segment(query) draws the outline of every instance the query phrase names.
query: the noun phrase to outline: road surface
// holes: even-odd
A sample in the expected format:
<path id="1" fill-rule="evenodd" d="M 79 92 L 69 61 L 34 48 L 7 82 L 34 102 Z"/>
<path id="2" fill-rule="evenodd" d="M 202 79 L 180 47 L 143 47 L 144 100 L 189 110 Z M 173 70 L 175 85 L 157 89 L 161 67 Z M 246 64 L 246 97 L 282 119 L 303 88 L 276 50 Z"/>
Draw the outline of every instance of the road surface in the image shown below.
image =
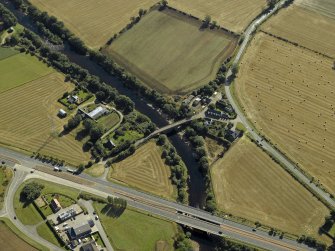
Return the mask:
<path id="1" fill-rule="evenodd" d="M 205 231 L 216 235 L 220 235 L 269 250 L 310 250 L 304 245 L 300 244 L 293 240 L 283 239 L 281 240 L 277 237 L 269 236 L 268 233 L 258 230 L 254 232 L 252 227 L 247 226 L 222 218 L 218 217 L 199 209 L 194 208 L 170 201 L 127 187 L 102 180 L 89 176 L 85 174 L 81 174 L 78 178 L 88 181 L 93 184 L 88 186 L 49 174 L 44 172 L 36 171 L 32 174 L 30 172 L 36 165 L 41 166 L 41 163 L 33 159 L 7 149 L 0 148 L 0 156 L 8 156 L 7 159 L 16 159 L 23 165 L 13 164 L 17 170 L 13 180 L 13 184 L 17 184 L 16 186 L 12 185 L 10 189 L 12 194 L 10 197 L 12 198 L 17 188 L 22 181 L 29 178 L 38 178 L 64 185 L 94 194 L 98 196 L 106 197 L 110 195 L 118 196 L 127 200 L 129 206 L 148 212 L 150 214 L 157 215 L 182 225 Z M 17 226 L 31 238 L 45 245 L 45 241 L 41 241 L 38 237 L 28 232 L 27 228 L 21 224 Z M 9 218 L 13 221 L 13 214 Z M 8 199 L 11 205 L 12 199 Z M 15 212 L 12 207 L 11 212 Z M 25 175 L 21 176 L 22 171 Z M 47 166 L 44 168 L 53 168 Z"/>

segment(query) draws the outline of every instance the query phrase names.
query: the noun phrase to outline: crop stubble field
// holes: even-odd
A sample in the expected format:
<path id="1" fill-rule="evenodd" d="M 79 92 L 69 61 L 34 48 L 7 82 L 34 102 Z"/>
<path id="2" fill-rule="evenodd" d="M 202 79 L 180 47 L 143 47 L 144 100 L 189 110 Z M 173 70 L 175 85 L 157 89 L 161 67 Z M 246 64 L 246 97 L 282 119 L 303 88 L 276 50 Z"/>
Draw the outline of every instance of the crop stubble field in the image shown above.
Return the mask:
<path id="1" fill-rule="evenodd" d="M 333 61 L 308 50 L 302 49 L 264 34 L 260 33 L 253 40 L 241 63 L 240 71 L 235 83 L 236 94 L 247 115 L 259 131 L 264 134 L 280 149 L 290 158 L 322 184 L 326 189 L 335 195 L 335 168 L 334 164 L 335 154 L 335 92 L 334 88 L 335 78 L 334 70 L 332 69 Z"/>
<path id="2" fill-rule="evenodd" d="M 155 142 L 151 141 L 142 146 L 131 156 L 117 163 L 113 164 L 110 174 L 109 174 L 111 179 L 117 180 L 139 188 L 145 191 L 149 192 L 168 198 L 175 198 L 174 188 L 170 179 L 171 172 L 169 166 L 165 165 L 161 157 L 162 152 L 159 146 L 157 146 Z"/>
<path id="3" fill-rule="evenodd" d="M 239 33 L 243 32 L 243 31 L 256 16 L 262 12 L 262 10 L 266 8 L 267 4 L 267 0 L 210 0 L 212 1 L 204 0 L 170 0 L 169 3 L 172 7 L 202 19 L 207 15 L 211 16 L 213 20 L 217 21 L 219 25 L 229 30 Z"/>
<path id="4" fill-rule="evenodd" d="M 147 9 L 154 4 L 158 2 L 158 0 L 99 0 L 95 1 L 89 0 L 30 0 L 31 3 L 41 10 L 47 12 L 63 21 L 66 27 L 79 37 L 89 46 L 93 48 L 98 48 L 103 45 L 116 33 L 117 33 L 129 23 L 131 17 L 138 15 L 139 9 Z"/>
<path id="5" fill-rule="evenodd" d="M 81 143 L 75 140 L 72 135 L 67 135 L 62 137 L 58 137 L 58 133 L 62 130 L 63 121 L 56 116 L 59 108 L 63 107 L 56 101 L 65 92 L 73 88 L 69 84 L 64 82 L 64 76 L 45 66 L 35 58 L 31 56 L 23 54 L 19 54 L 0 61 L 0 66 L 3 64 L 9 66 L 7 74 L 0 75 L 0 82 L 6 83 L 6 88 L 0 91 L 0 143 L 32 152 L 37 152 L 62 159 L 73 164 L 78 164 L 89 160 L 89 154 L 83 152 Z M 26 74 L 27 68 L 31 69 L 32 74 Z M 23 64 L 23 70 L 20 69 Z"/>
<path id="6" fill-rule="evenodd" d="M 258 221 L 264 224 L 295 234 L 308 234 L 317 237 L 318 228 L 323 224 L 325 216 L 329 213 L 328 209 L 278 165 L 265 153 L 247 138 L 243 137 L 227 152 L 225 156 L 215 163 L 211 170 L 215 195 L 219 208 L 228 213 L 254 221 Z"/>
<path id="7" fill-rule="evenodd" d="M 215 78 L 216 73 L 223 61 L 233 53 L 236 46 L 237 39 L 220 30 L 209 30 L 211 29 L 200 30 L 201 23 L 197 20 L 187 17 L 173 10 L 167 9 L 163 11 L 153 10 L 141 19 L 141 21 L 132 28 L 123 34 L 103 50 L 107 54 L 111 56 L 114 60 L 139 78 L 148 86 L 159 91 L 170 94 L 181 94 L 206 84 L 211 80 Z"/>
<path id="8" fill-rule="evenodd" d="M 28 251 L 36 251 L 38 250 L 31 246 L 30 245 L 20 238 L 13 232 L 11 230 L 3 221 L 0 221 L 0 245 L 2 250 L 11 251 L 23 250 Z"/>
<path id="9" fill-rule="evenodd" d="M 335 38 L 335 1 L 331 0 L 298 0 L 286 9 L 282 9 L 278 14 L 274 16 L 262 26 L 262 30 L 296 43 L 305 47 L 327 55 L 335 59 L 335 48 L 334 44 Z"/>

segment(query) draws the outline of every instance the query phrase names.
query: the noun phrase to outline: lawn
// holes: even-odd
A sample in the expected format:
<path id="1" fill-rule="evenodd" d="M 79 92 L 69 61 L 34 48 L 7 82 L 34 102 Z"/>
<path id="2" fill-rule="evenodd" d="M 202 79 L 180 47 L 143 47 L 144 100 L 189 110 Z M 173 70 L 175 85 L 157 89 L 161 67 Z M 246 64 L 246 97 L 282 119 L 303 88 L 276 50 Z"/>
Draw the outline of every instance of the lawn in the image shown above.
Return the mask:
<path id="1" fill-rule="evenodd" d="M 235 82 L 235 94 L 248 117 L 255 127 L 294 162 L 310 175 L 335 196 L 335 167 L 334 163 L 335 155 L 335 116 L 334 112 L 335 98 L 334 86 L 335 78 L 333 67 L 333 60 L 305 49 L 300 48 L 262 33 L 258 33 L 252 42 L 241 62 L 239 73 Z"/>
<path id="2" fill-rule="evenodd" d="M 52 231 L 48 226 L 47 223 L 42 223 L 36 228 L 38 235 L 39 235 L 44 239 L 53 244 L 57 246 L 61 246 L 56 237 Z"/>
<path id="3" fill-rule="evenodd" d="M 267 4 L 267 0 L 210 0 L 212 1 L 204 0 L 170 0 L 169 5 L 180 10 L 193 15 L 203 20 L 206 15 L 210 15 L 212 19 L 218 22 L 218 24 L 225 28 L 233 31 L 239 33 L 243 32 L 244 30 L 254 18 L 262 12 L 262 10 L 266 8 Z"/>
<path id="4" fill-rule="evenodd" d="M 120 117 L 119 117 L 118 113 L 117 113 L 113 111 L 109 114 L 98 119 L 97 122 L 100 125 L 107 131 L 112 128 L 120 121 Z"/>
<path id="5" fill-rule="evenodd" d="M 170 167 L 165 164 L 161 157 L 162 151 L 159 146 L 158 147 L 154 141 L 150 141 L 136 150 L 134 154 L 119 162 L 113 164 L 110 170 L 109 177 L 111 180 L 115 180 L 160 196 L 171 199 L 175 199 L 175 190 L 170 179 L 171 173 Z"/>
<path id="6" fill-rule="evenodd" d="M 5 193 L 10 181 L 11 181 L 13 174 L 12 170 L 11 169 L 4 166 L 0 167 L 0 210 L 3 206 L 3 200 L 4 202 Z"/>
<path id="7" fill-rule="evenodd" d="M 173 250 L 172 243 L 173 245 L 173 238 L 177 232 L 177 228 L 174 223 L 159 219 L 127 208 L 120 217 L 116 218 L 109 217 L 101 213 L 101 211 L 105 205 L 105 204 L 94 203 L 94 206 L 99 216 L 103 226 L 113 247 L 118 251 L 124 250 L 143 251 L 155 250 L 156 243 L 159 241 L 164 241 L 169 246 L 169 250 Z"/>
<path id="8" fill-rule="evenodd" d="M 5 58 L 7 59 L 0 60 L 0 93 L 2 93 L 16 87 L 18 87 L 26 83 L 41 77 L 49 74 L 53 72 L 52 68 L 46 67 L 48 66 L 40 62 L 39 62 L 37 58 L 28 54 L 21 53 Z"/>
<path id="9" fill-rule="evenodd" d="M 1 219 L 0 222 L 0 244 L 1 250 L 10 251 L 24 250 L 25 251 L 46 250 L 48 250 L 37 243 L 35 243 L 26 237 L 23 238 L 23 234 L 17 229 L 16 230 L 15 226 L 6 219 Z M 28 243 L 29 242 L 33 245 L 29 245 Z"/>
<path id="10" fill-rule="evenodd" d="M 0 61 L 12 56 L 17 54 L 20 52 L 11 48 L 0 47 Z"/>
<path id="11" fill-rule="evenodd" d="M 138 15 L 139 9 L 147 9 L 154 4 L 158 2 L 158 0 L 101 0 L 97 1 L 87 0 L 31 0 L 30 2 L 42 11 L 46 11 L 50 14 L 55 16 L 59 19 L 64 22 L 66 27 L 70 29 L 74 34 L 78 36 L 89 46 L 96 49 L 103 45 L 116 33 L 117 33 L 129 23 L 131 17 Z"/>
<path id="12" fill-rule="evenodd" d="M 274 162 L 270 157 L 247 138 L 243 137 L 225 154 L 223 158 L 218 160 L 211 169 L 212 182 L 218 206 L 223 211 L 255 222 L 257 221 L 268 226 L 274 227 L 283 231 L 298 235 L 308 235 L 320 239 L 318 232 L 319 228 L 324 222 L 324 217 L 329 214 L 329 210 L 280 166 Z"/>
<path id="13" fill-rule="evenodd" d="M 172 10 L 167 9 L 163 11 L 154 10 L 142 18 L 141 21 L 114 41 L 110 45 L 103 49 L 103 52 L 112 57 L 115 61 L 142 80 L 145 84 L 154 89 L 164 93 L 173 94 L 180 94 L 188 92 L 196 88 L 206 84 L 211 80 L 215 78 L 217 72 L 223 61 L 233 53 L 236 45 L 236 39 L 221 30 L 209 30 L 211 29 L 200 30 L 201 22 L 197 20 L 190 18 Z"/>
<path id="14" fill-rule="evenodd" d="M 0 124 L 0 143 L 9 146 L 54 157 L 65 161 L 73 165 L 78 165 L 90 159 L 90 153 L 83 153 L 82 143 L 75 140 L 73 135 L 70 134 L 59 137 L 60 132 L 63 130 L 63 124 L 67 121 L 57 117 L 58 110 L 63 106 L 56 101 L 64 92 L 73 90 L 73 85 L 69 83 L 64 83 L 64 76 L 54 71 L 38 60 L 34 57 L 24 54 L 19 54 L 0 61 L 0 82 L 7 81 L 5 85 L 1 85 L 0 89 L 8 91 L 0 93 L 0 115 L 1 119 Z M 5 75 L 1 75 L 1 71 L 5 71 Z M 17 87 L 9 90 L 8 88 L 12 88 L 17 85 Z M 22 84 L 29 80 L 29 82 L 23 85 Z M 3 69 L 1 64 L 5 64 Z"/>
<path id="15" fill-rule="evenodd" d="M 133 142 L 131 141 L 135 141 L 144 137 L 144 135 L 136 131 L 130 130 L 128 130 L 124 132 L 124 135 L 115 137 L 115 132 L 112 132 L 111 136 L 108 138 L 111 138 L 113 142 L 117 145 L 121 143 L 121 142 L 128 141 L 126 140 Z"/>
<path id="16" fill-rule="evenodd" d="M 63 203 L 62 206 L 67 206 L 71 205 L 73 201 L 77 201 L 77 198 L 79 194 L 79 191 L 75 189 L 42 180 L 30 180 L 23 183 L 16 192 L 14 198 L 14 206 L 16 214 L 18 218 L 23 224 L 28 225 L 35 225 L 43 220 L 41 216 L 35 208 L 33 204 L 30 204 L 26 207 L 24 207 L 24 203 L 20 201 L 20 194 L 25 184 L 29 182 L 35 181 L 39 183 L 45 185 L 41 195 L 54 194 L 58 194 L 63 195 L 71 199 L 71 203 L 68 203 L 68 199 L 65 200 L 66 204 L 65 204 L 63 199 L 59 201 Z M 51 212 L 46 209 L 44 210 L 46 213 Z"/>

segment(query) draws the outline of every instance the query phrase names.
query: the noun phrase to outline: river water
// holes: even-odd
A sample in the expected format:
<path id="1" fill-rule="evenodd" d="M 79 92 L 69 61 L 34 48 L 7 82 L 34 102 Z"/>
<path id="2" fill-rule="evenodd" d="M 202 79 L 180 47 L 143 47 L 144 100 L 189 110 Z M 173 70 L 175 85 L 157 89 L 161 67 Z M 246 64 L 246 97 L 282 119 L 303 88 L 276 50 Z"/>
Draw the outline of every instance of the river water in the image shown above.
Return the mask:
<path id="1" fill-rule="evenodd" d="M 62 53 L 68 56 L 71 61 L 88 70 L 91 74 L 99 77 L 106 83 L 117 89 L 120 94 L 125 95 L 132 99 L 135 104 L 136 109 L 150 118 L 158 127 L 162 127 L 168 125 L 168 121 L 155 109 L 149 105 L 144 99 L 137 95 L 134 91 L 123 86 L 123 84 L 116 78 L 105 72 L 102 68 L 92 61 L 86 56 L 79 55 L 71 50 L 68 46 L 64 46 Z M 205 200 L 205 190 L 206 188 L 204 178 L 198 169 L 198 165 L 193 156 L 193 152 L 189 145 L 176 133 L 171 133 L 167 136 L 188 168 L 189 179 L 188 185 L 189 189 L 189 205 L 194 207 L 203 208 Z M 37 29 L 33 22 L 30 21 L 29 17 L 14 9 L 13 5 L 7 0 L 0 0 L 0 3 L 4 4 L 9 9 L 15 14 L 21 25 L 37 33 Z"/>

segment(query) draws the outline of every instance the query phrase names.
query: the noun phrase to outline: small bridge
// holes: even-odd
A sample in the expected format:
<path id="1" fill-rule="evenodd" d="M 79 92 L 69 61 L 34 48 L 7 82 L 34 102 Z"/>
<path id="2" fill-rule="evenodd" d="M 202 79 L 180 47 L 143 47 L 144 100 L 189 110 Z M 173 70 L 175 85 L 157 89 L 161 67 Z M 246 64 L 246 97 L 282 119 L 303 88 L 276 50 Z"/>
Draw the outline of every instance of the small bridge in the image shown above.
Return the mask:
<path id="1" fill-rule="evenodd" d="M 174 128 L 197 119 L 204 118 L 205 116 L 205 115 L 204 111 L 200 113 L 195 115 L 190 118 L 183 119 L 179 121 L 173 123 L 158 129 L 146 137 L 139 140 L 135 143 L 135 147 L 137 147 L 144 143 L 153 137 L 159 134 L 170 130 Z"/>

